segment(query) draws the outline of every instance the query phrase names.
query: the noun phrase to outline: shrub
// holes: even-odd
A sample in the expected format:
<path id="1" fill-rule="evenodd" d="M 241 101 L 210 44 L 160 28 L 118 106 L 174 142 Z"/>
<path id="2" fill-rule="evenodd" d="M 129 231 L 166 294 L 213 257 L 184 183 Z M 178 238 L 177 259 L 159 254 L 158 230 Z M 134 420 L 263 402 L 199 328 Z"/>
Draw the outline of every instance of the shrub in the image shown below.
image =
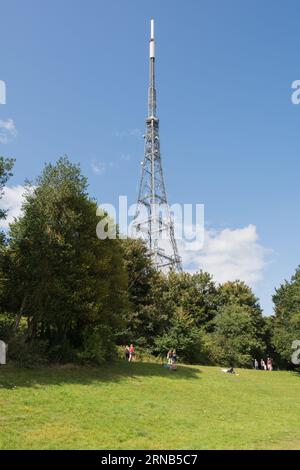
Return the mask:
<path id="1" fill-rule="evenodd" d="M 14 319 L 6 313 L 2 313 L 1 315 L 0 313 L 0 339 L 4 341 L 8 341 L 11 336 L 13 335 L 14 325 Z"/>
<path id="2" fill-rule="evenodd" d="M 117 348 L 114 340 L 114 336 L 110 327 L 101 325 L 103 326 L 98 326 L 92 330 L 89 328 L 85 331 L 84 338 L 84 350 L 76 355 L 81 363 L 95 365 L 99 365 L 106 361 L 112 360 L 117 358 Z"/>
<path id="3" fill-rule="evenodd" d="M 71 345 L 68 339 L 64 339 L 59 343 L 55 343 L 51 345 L 48 351 L 47 355 L 50 362 L 59 363 L 67 363 L 74 362 L 76 359 L 76 351 Z"/>
<path id="4" fill-rule="evenodd" d="M 36 340 L 33 342 L 26 342 L 24 336 L 16 336 L 12 338 L 8 344 L 8 359 L 13 361 L 20 366 L 29 368 L 39 366 L 46 364 L 48 360 L 47 357 L 48 342 L 44 340 Z"/>
<path id="5" fill-rule="evenodd" d="M 155 347 L 154 352 L 158 355 L 165 357 L 169 349 L 176 349 L 180 361 L 181 360 L 190 363 L 207 363 L 207 358 L 204 341 L 204 334 L 201 329 L 197 328 L 192 318 L 187 314 L 181 311 L 178 311 L 168 331 L 166 332 L 155 340 Z"/>

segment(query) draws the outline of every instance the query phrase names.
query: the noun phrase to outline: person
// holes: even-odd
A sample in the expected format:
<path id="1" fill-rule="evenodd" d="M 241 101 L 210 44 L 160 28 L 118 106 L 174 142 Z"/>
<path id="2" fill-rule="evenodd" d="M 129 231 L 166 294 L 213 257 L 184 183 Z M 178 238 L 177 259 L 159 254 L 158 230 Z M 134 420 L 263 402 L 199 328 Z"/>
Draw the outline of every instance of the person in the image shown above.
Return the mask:
<path id="1" fill-rule="evenodd" d="M 273 369 L 273 365 L 272 360 L 271 358 L 267 358 L 267 367 L 268 371 L 272 371 Z"/>
<path id="2" fill-rule="evenodd" d="M 259 367 L 259 365 L 257 359 L 255 359 L 254 362 L 254 367 L 257 371 Z"/>
<path id="3" fill-rule="evenodd" d="M 129 347 L 127 344 L 125 347 L 125 353 L 124 351 L 125 355 L 125 360 L 128 361 L 129 361 L 130 352 L 129 351 Z"/>
<path id="4" fill-rule="evenodd" d="M 264 359 L 261 359 L 260 363 L 261 365 L 261 370 L 267 370 L 267 367 L 265 362 Z"/>
<path id="5" fill-rule="evenodd" d="M 172 363 L 172 359 L 173 351 L 174 350 L 170 349 L 167 354 L 167 362 L 170 366 Z"/>
<path id="6" fill-rule="evenodd" d="M 171 370 L 177 370 L 177 356 L 175 348 L 172 352 L 171 361 Z"/>
<path id="7" fill-rule="evenodd" d="M 230 369 L 222 369 L 221 368 L 222 372 L 231 374 L 235 374 L 237 375 L 233 367 L 228 368 Z"/>
<path id="8" fill-rule="evenodd" d="M 129 348 L 129 362 L 132 362 L 134 358 L 135 352 L 133 344 L 131 344 Z"/>

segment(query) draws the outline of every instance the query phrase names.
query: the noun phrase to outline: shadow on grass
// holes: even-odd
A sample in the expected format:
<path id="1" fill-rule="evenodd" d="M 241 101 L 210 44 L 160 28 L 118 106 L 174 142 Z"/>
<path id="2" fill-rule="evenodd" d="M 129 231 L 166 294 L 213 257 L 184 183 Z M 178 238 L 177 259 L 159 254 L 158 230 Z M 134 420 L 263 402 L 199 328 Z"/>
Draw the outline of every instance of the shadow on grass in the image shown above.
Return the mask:
<path id="1" fill-rule="evenodd" d="M 296 368 L 298 369 L 294 369 L 292 372 L 293 375 L 299 378 L 300 378 L 300 369 Z"/>
<path id="2" fill-rule="evenodd" d="M 35 368 L 29 369 L 17 367 L 11 364 L 0 367 L 0 389 L 12 389 L 26 387 L 37 387 L 45 385 L 53 385 L 76 384 L 86 385 L 106 382 L 117 383 L 127 379 L 135 380 L 139 380 L 145 377 L 153 377 L 171 380 L 192 380 L 199 379 L 201 372 L 198 368 L 195 368 L 184 365 L 178 365 L 177 371 L 172 371 L 160 364 L 154 363 L 144 363 L 140 362 L 130 363 L 124 361 L 110 364 L 105 364 L 97 368 L 76 366 L 70 364 Z"/>

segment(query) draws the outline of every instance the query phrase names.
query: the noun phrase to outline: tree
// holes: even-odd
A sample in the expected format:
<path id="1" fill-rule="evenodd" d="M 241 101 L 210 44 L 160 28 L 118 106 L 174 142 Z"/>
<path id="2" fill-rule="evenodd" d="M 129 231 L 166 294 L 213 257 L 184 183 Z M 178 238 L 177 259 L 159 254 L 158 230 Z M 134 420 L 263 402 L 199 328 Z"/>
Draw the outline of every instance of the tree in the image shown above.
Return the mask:
<path id="1" fill-rule="evenodd" d="M 7 246 L 5 234 L 0 230 L 0 315 L 2 312 L 2 318 L 0 319 L 0 323 L 5 324 L 5 328 L 0 326 L 0 336 L 6 339 L 6 335 L 3 334 L 3 330 L 8 331 L 7 325 L 10 324 L 11 320 L 4 317 L 3 310 L 3 294 L 6 278 L 5 265 L 7 261 Z M 3 196 L 5 186 L 10 176 L 12 176 L 12 170 L 14 163 L 14 159 L 10 159 L 2 157 L 0 157 L 0 201 Z M 6 218 L 7 211 L 0 209 L 0 220 Z"/>
<path id="2" fill-rule="evenodd" d="M 177 308 L 175 312 L 171 323 L 167 331 L 165 331 L 162 335 L 157 337 L 155 341 L 155 350 L 156 354 L 166 357 L 168 349 L 176 349 L 179 359 L 191 363 L 204 362 L 205 351 L 203 334 L 201 332 L 197 327 L 193 318 L 181 308 Z"/>
<path id="3" fill-rule="evenodd" d="M 0 157 L 0 199 L 3 197 L 4 191 L 5 186 L 8 180 L 12 175 L 12 170 L 15 160 L 10 158 L 8 158 Z M 2 209 L 0 209 L 0 219 L 2 219 L 6 217 L 6 211 Z"/>
<path id="4" fill-rule="evenodd" d="M 292 344 L 294 340 L 300 340 L 300 266 L 299 266 L 290 281 L 285 281 L 280 287 L 276 289 L 273 297 L 273 301 L 275 305 L 275 314 L 273 318 L 273 332 L 272 343 L 279 358 L 281 365 L 288 367 L 292 367 L 291 358 L 293 350 L 292 349 Z"/>
<path id="5" fill-rule="evenodd" d="M 217 290 L 210 274 L 202 271 L 194 274 L 190 274 L 185 272 L 181 273 L 177 273 L 171 272 L 168 277 L 167 284 L 168 294 L 170 299 L 173 303 L 173 310 L 179 307 L 189 314 L 193 319 L 197 328 L 202 327 L 207 331 L 210 327 L 210 323 L 216 315 L 217 307 Z"/>
<path id="6" fill-rule="evenodd" d="M 251 315 L 251 319 L 253 326 L 255 335 L 261 342 L 265 343 L 267 339 L 267 330 L 266 321 L 262 313 L 258 298 L 254 294 L 251 288 L 241 281 L 235 281 L 233 282 L 227 282 L 219 286 L 218 291 L 218 309 L 220 310 L 227 305 L 238 305 L 244 308 Z M 260 349 L 256 354 L 261 353 Z"/>
<path id="7" fill-rule="evenodd" d="M 250 287 L 241 281 L 235 281 L 233 282 L 229 281 L 220 285 L 218 289 L 218 301 L 219 305 L 236 304 L 242 306 L 248 306 L 252 311 L 253 315 L 261 322 L 261 310 L 258 298 L 254 294 Z"/>
<path id="8" fill-rule="evenodd" d="M 242 306 L 236 303 L 232 303 L 221 308 L 221 309 L 215 320 L 215 330 L 210 337 L 210 344 L 211 356 L 213 363 L 218 363 L 232 366 L 251 366 L 254 357 L 259 357 L 264 348 L 264 344 L 257 334 L 252 312 L 249 306 Z"/>
<path id="9" fill-rule="evenodd" d="M 166 293 L 166 279 L 164 275 L 155 270 L 150 254 L 145 243 L 139 239 L 128 239 L 123 241 L 123 247 L 124 263 L 128 276 L 128 295 L 130 304 L 130 308 L 127 317 L 126 327 L 119 334 L 119 343 L 126 343 L 134 342 L 139 346 L 152 351 L 155 339 L 166 327 L 169 322 L 171 311 L 168 307 L 168 301 Z"/>
<path id="10" fill-rule="evenodd" d="M 27 318 L 27 340 L 46 339 L 51 347 L 62 347 L 66 342 L 74 348 L 83 348 L 86 337 L 103 329 L 103 336 L 108 342 L 121 325 L 127 309 L 127 277 L 123 264 L 121 242 L 117 239 L 99 240 L 96 236 L 96 228 L 98 220 L 96 216 L 96 203 L 87 196 L 87 180 L 81 173 L 79 166 L 71 163 L 67 157 L 59 158 L 55 165 L 47 164 L 31 191 L 27 191 L 23 208 L 23 216 L 11 226 L 9 248 L 11 263 L 9 286 L 11 307 L 15 312 L 17 320 L 23 315 Z"/>

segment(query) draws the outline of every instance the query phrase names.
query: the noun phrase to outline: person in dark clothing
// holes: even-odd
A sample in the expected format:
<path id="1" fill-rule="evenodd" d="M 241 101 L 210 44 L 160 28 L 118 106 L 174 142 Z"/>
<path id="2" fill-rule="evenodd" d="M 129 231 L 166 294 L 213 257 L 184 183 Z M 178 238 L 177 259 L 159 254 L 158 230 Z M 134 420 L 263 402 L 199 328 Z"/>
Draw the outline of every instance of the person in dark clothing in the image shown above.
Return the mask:
<path id="1" fill-rule="evenodd" d="M 171 371 L 172 370 L 174 371 L 177 370 L 177 356 L 176 351 L 174 348 L 172 355 Z"/>
<path id="2" fill-rule="evenodd" d="M 130 353 L 128 344 L 127 346 L 126 344 L 124 353 L 125 357 L 125 360 L 128 361 L 129 361 Z"/>

